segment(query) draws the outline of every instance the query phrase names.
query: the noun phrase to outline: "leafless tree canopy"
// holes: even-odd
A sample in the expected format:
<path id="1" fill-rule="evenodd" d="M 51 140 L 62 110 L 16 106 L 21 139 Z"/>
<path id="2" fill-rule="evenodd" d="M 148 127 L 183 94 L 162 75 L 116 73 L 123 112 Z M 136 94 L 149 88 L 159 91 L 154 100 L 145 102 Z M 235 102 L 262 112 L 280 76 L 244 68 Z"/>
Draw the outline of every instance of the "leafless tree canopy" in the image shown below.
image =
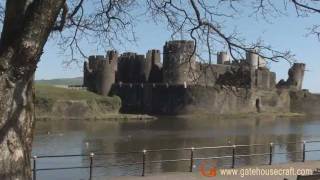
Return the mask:
<path id="1" fill-rule="evenodd" d="M 293 60 L 293 56 L 290 51 L 279 51 L 266 44 L 261 40 L 251 43 L 246 42 L 237 31 L 228 32 L 226 26 L 226 22 L 231 19 L 241 16 L 243 13 L 270 21 L 274 17 L 286 15 L 289 11 L 294 11 L 298 17 L 306 17 L 311 15 L 320 13 L 320 0 L 314 0 L 211 0 L 148 0 L 144 1 L 136 0 L 68 0 L 61 11 L 59 18 L 53 30 L 53 38 L 58 39 L 58 44 L 72 57 L 70 62 L 77 61 L 79 57 L 87 57 L 81 46 L 81 42 L 87 42 L 105 49 L 111 48 L 116 44 L 136 43 L 135 26 L 142 19 L 149 19 L 156 23 L 167 24 L 168 28 L 172 33 L 171 35 L 172 39 L 176 39 L 182 36 L 187 39 L 193 39 L 196 43 L 195 53 L 207 62 L 211 62 L 211 57 L 219 50 L 223 49 L 228 50 L 233 59 L 237 60 L 243 58 L 244 53 L 254 48 L 259 50 L 259 54 L 266 59 L 277 61 L 284 59 L 289 61 Z M 315 22 L 314 26 L 309 28 L 311 33 L 315 35 L 320 41 L 320 25 Z M 4 19 L 4 4 L 0 3 L 0 20 Z M 228 27 L 229 31 L 233 27 Z"/>

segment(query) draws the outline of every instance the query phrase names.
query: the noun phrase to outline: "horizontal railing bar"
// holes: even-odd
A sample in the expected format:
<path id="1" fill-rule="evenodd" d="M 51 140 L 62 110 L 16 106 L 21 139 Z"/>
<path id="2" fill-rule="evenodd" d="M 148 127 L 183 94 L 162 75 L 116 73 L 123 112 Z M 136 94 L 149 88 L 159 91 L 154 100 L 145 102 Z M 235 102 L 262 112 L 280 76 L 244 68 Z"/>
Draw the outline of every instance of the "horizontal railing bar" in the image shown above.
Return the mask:
<path id="1" fill-rule="evenodd" d="M 109 155 L 124 154 L 135 154 L 142 153 L 142 151 L 130 151 L 128 152 L 114 152 L 100 153 L 95 153 L 95 156 L 104 156 Z"/>
<path id="2" fill-rule="evenodd" d="M 302 151 L 293 151 L 289 152 L 284 152 L 274 153 L 272 153 L 276 155 L 289 154 L 302 153 L 304 152 Z"/>
<path id="3" fill-rule="evenodd" d="M 320 140 L 312 140 L 310 141 L 306 141 L 306 143 L 320 143 Z"/>
<path id="4" fill-rule="evenodd" d="M 35 170 L 38 171 L 46 171 L 57 170 L 61 170 L 76 169 L 87 169 L 90 167 L 88 166 L 75 166 L 73 167 L 68 167 L 54 168 L 40 168 Z"/>
<path id="5" fill-rule="evenodd" d="M 131 163 L 119 164 L 114 164 L 100 165 L 95 165 L 91 167 L 94 167 L 100 168 L 105 167 L 116 167 L 123 166 L 138 165 L 143 164 L 143 162 L 133 162 L 135 163 Z"/>
<path id="6" fill-rule="evenodd" d="M 171 160 L 161 160 L 151 161 L 147 161 L 147 163 L 158 163 L 173 162 L 188 161 L 190 161 L 190 159 L 175 159 Z"/>
<path id="7" fill-rule="evenodd" d="M 168 151 L 177 151 L 188 150 L 192 148 L 174 148 L 172 149 L 149 149 L 148 151 L 148 149 L 145 151 L 149 152 L 153 152 Z"/>
<path id="8" fill-rule="evenodd" d="M 301 141 L 296 141 L 298 142 L 291 142 L 277 143 L 273 143 L 273 145 L 280 145 L 293 144 L 302 144 L 305 142 Z"/>
<path id="9" fill-rule="evenodd" d="M 71 154 L 67 155 L 44 155 L 36 156 L 38 159 L 43 158 L 57 158 L 72 157 L 88 157 L 91 155 L 87 154 Z"/>
<path id="10" fill-rule="evenodd" d="M 234 146 L 215 146 L 213 147 L 195 147 L 192 149 L 196 150 L 209 149 L 216 149 L 227 148 L 231 148 Z M 192 148 L 186 148 L 187 150 L 191 150 Z"/>
<path id="11" fill-rule="evenodd" d="M 221 159 L 228 158 L 232 158 L 232 156 L 214 156 L 212 157 L 208 157 L 204 158 L 198 157 L 200 158 L 194 158 L 194 160 L 200 160 L 213 159 Z"/>
<path id="12" fill-rule="evenodd" d="M 271 154 L 269 153 L 264 153 L 260 154 L 245 154 L 239 155 L 235 155 L 235 157 L 244 157 L 257 156 L 266 156 Z"/>
<path id="13" fill-rule="evenodd" d="M 70 155 L 66 154 L 68 155 L 40 155 L 35 157 L 40 158 L 55 158 L 72 157 L 90 157 L 90 154 L 68 154 Z M 95 153 L 95 156 L 103 156 L 107 155 L 124 154 L 129 154 L 142 153 L 142 151 L 130 151 L 132 152 L 128 151 L 130 152 L 118 152 L 102 153 Z"/>
<path id="14" fill-rule="evenodd" d="M 304 152 L 319 152 L 320 150 L 307 150 Z"/>
<path id="15" fill-rule="evenodd" d="M 267 144 L 251 144 L 249 145 L 234 145 L 237 147 L 248 147 L 261 146 L 270 146 Z"/>

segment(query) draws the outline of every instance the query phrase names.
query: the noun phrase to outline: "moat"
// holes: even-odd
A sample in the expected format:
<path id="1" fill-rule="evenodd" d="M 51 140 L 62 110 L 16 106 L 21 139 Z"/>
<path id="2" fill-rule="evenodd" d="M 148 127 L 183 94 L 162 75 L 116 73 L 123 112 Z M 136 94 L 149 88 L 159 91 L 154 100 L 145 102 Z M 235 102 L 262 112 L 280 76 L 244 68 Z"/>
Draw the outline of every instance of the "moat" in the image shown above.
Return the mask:
<path id="1" fill-rule="evenodd" d="M 231 144 L 262 144 L 299 141 L 306 140 L 320 140 L 320 123 L 319 118 L 279 118 L 275 119 L 269 118 L 224 119 L 217 119 L 213 120 L 209 118 L 189 119 L 167 118 L 164 117 L 157 120 L 151 121 L 137 121 L 133 122 L 127 121 L 118 122 L 112 121 L 79 121 L 75 120 L 71 121 L 41 121 L 37 122 L 33 146 L 33 155 L 81 154 L 87 154 L 91 152 L 116 152 L 139 151 L 143 149 L 178 148 L 184 147 L 217 146 Z M 49 171 L 38 172 L 39 179 L 53 180 L 54 179 L 87 179 L 88 175 L 88 169 L 77 169 L 75 170 Z M 77 166 L 84 166 L 88 165 L 88 158 L 78 157 L 71 158 L 60 158 L 38 160 L 37 168 Z M 94 176 L 140 175 L 140 165 L 133 166 L 107 168 L 98 168 L 94 170 Z M 118 164 L 122 163 L 135 162 L 141 159 L 140 155 L 112 155 L 110 156 L 101 156 L 94 161 L 99 165 Z M 178 171 L 188 171 L 188 162 L 176 163 L 152 164 L 152 166 L 147 166 L 146 173 L 154 173 Z M 175 159 L 188 157 L 188 153 L 178 152 L 166 152 L 150 156 L 153 160 L 166 159 Z M 290 161 L 299 161 L 301 158 L 301 154 L 284 155 L 274 155 L 274 163 L 278 163 Z M 236 165 L 255 164 L 261 164 L 267 162 L 267 157 L 255 158 L 238 159 Z M 277 152 L 301 151 L 301 145 L 283 145 L 274 147 Z M 222 155 L 223 151 L 202 151 L 195 154 L 197 157 Z M 256 153 L 267 152 L 267 149 L 259 148 L 242 149 L 240 153 Z M 307 160 L 317 159 L 319 152 L 307 153 Z M 320 143 L 316 144 L 308 145 L 307 149 L 320 149 Z M 230 160 L 224 161 L 228 165 Z"/>

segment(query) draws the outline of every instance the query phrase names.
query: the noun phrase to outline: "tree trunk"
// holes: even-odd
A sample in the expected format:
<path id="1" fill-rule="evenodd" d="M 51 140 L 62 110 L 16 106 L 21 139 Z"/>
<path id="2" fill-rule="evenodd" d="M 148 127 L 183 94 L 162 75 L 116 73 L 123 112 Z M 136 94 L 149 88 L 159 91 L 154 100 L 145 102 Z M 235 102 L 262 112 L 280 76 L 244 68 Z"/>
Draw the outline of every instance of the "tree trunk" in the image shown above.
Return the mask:
<path id="1" fill-rule="evenodd" d="M 26 177 L 31 177 L 30 164 L 30 157 L 32 141 L 32 135 L 34 124 L 33 108 L 32 81 L 32 77 L 28 80 L 20 80 L 13 85 L 6 82 L 6 75 L 2 75 L 0 78 L 0 109 L 1 117 L 0 146 L 0 150 L 1 154 L 0 159 L 0 179 L 30 179 Z"/>
<path id="2" fill-rule="evenodd" d="M 33 76 L 44 46 L 65 0 L 7 0 L 6 7 L 5 21 L 3 27 L 0 43 L 0 180 L 12 179 L 17 180 L 31 180 L 30 156 L 31 152 L 33 130 L 34 126 L 33 85 Z"/>

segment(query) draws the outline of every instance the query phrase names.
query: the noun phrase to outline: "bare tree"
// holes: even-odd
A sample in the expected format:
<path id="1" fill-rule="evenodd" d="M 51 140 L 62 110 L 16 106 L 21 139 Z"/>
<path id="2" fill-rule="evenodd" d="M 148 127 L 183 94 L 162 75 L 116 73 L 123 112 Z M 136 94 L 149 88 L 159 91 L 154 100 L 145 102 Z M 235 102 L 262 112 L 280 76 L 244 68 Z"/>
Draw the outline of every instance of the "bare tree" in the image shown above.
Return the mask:
<path id="1" fill-rule="evenodd" d="M 0 179 L 17 179 L 26 180 L 31 179 L 30 160 L 32 137 L 34 127 L 33 84 L 33 77 L 45 45 L 50 35 L 54 38 L 59 39 L 61 45 L 70 50 L 71 60 L 76 60 L 78 56 L 86 56 L 78 42 L 95 38 L 94 42 L 109 47 L 116 43 L 135 42 L 134 26 L 141 15 L 150 15 L 155 20 L 164 20 L 172 32 L 172 38 L 176 37 L 179 33 L 187 35 L 197 43 L 194 52 L 201 47 L 205 48 L 207 53 L 206 57 L 211 63 L 211 56 L 220 47 L 226 47 L 231 55 L 235 60 L 240 59 L 246 51 L 256 48 L 260 49 L 259 54 L 267 59 L 275 61 L 282 59 L 290 60 L 291 56 L 290 52 L 281 52 L 273 49 L 261 41 L 249 45 L 239 36 L 237 32 L 227 33 L 224 27 L 224 20 L 237 16 L 239 7 L 250 1 L 242 0 L 149 0 L 144 1 L 132 0 L 9 0 L 0 2 L 0 19 L 2 23 L 2 30 L 0 42 L 0 165 Z M 319 13 L 319 0 L 308 1 L 302 0 L 283 0 L 284 6 L 292 5 L 299 16 Z M 270 9 L 277 13 L 280 13 L 275 2 L 280 1 L 264 0 L 250 0 L 254 13 L 269 17 Z M 319 26 L 315 24 L 311 32 L 319 36 Z"/>

